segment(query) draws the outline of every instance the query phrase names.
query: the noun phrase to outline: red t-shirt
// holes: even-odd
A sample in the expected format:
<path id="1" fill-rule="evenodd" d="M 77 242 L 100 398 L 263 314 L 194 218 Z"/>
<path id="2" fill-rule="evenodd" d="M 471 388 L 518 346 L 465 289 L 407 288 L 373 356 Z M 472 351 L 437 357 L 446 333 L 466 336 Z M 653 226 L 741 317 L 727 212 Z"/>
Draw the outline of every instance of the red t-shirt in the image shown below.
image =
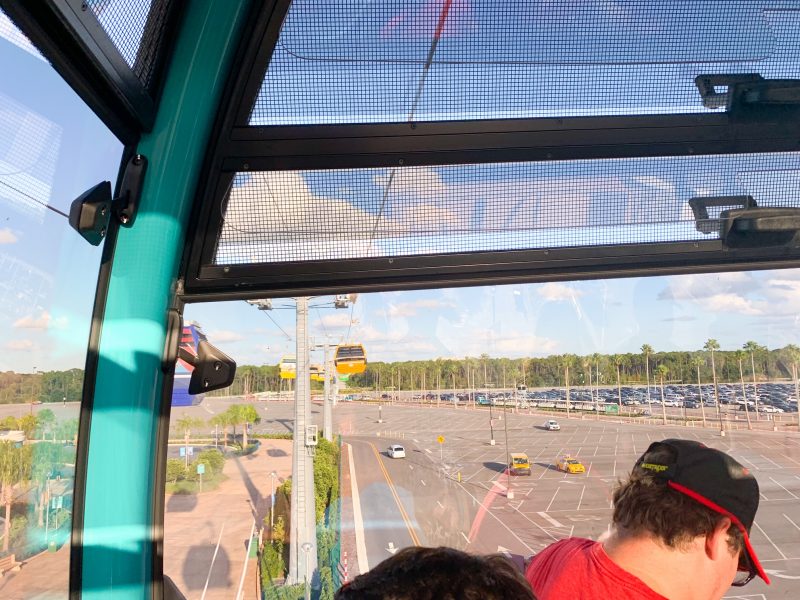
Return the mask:
<path id="1" fill-rule="evenodd" d="M 625 571 L 611 560 L 600 543 L 581 538 L 570 538 L 550 545 L 533 558 L 526 571 L 526 576 L 538 600 L 668 600 L 655 592 L 639 579 Z"/>

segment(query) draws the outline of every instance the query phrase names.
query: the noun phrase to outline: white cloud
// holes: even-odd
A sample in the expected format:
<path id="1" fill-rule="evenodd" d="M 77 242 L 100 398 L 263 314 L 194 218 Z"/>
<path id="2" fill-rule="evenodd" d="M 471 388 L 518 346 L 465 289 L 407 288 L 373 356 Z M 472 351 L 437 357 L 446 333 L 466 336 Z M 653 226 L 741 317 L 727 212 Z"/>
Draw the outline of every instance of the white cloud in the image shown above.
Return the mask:
<path id="1" fill-rule="evenodd" d="M 26 316 L 19 319 L 13 323 L 13 328 L 24 329 L 46 330 L 49 329 L 65 329 L 69 321 L 66 317 L 62 317 L 55 319 L 45 310 L 37 317 L 30 315 Z"/>
<path id="2" fill-rule="evenodd" d="M 376 175 L 372 181 L 379 186 L 386 186 L 391 178 L 390 195 L 410 196 L 420 199 L 434 199 L 440 197 L 448 191 L 438 171 L 427 167 L 394 170 L 393 178 L 390 171 Z"/>
<path id="3" fill-rule="evenodd" d="M 244 335 L 234 331 L 228 330 L 220 330 L 209 332 L 208 337 L 212 343 L 220 342 L 218 343 L 235 342 L 244 339 Z"/>
<path id="4" fill-rule="evenodd" d="M 713 312 L 731 312 L 749 315 L 758 315 L 764 313 L 757 303 L 738 295 L 729 293 L 723 294 L 716 294 L 707 298 L 700 299 L 700 304 L 706 311 Z"/>
<path id="5" fill-rule="evenodd" d="M 255 262 L 329 258 L 339 256 L 362 257 L 376 254 L 372 239 L 377 216 L 355 206 L 348 200 L 317 195 L 308 186 L 302 174 L 290 171 L 253 173 L 247 183 L 232 188 L 228 201 L 218 257 L 227 262 L 251 261 Z M 404 232 L 402 225 L 393 223 L 383 215 L 377 236 L 384 227 L 398 233 Z M 343 237 L 329 234 L 344 231 L 347 235 Z"/>
<path id="6" fill-rule="evenodd" d="M 401 344 L 389 342 L 376 342 L 369 345 L 365 348 L 367 353 L 368 359 L 386 362 L 410 360 L 420 360 L 430 358 L 438 349 L 436 345 L 429 341 L 422 339 L 414 338 L 416 339 L 404 339 Z"/>
<path id="7" fill-rule="evenodd" d="M 416 301 L 391 304 L 388 308 L 379 310 L 378 314 L 382 316 L 395 317 L 410 317 L 417 316 L 420 311 L 448 309 L 455 308 L 456 305 L 451 301 L 435 299 L 421 299 Z"/>
<path id="8" fill-rule="evenodd" d="M 7 350 L 15 352 L 28 352 L 33 350 L 37 347 L 32 340 L 26 339 L 22 339 L 20 340 L 11 340 L 5 343 L 5 347 Z"/>
<path id="9" fill-rule="evenodd" d="M 12 230 L 8 228 L 0 229 L 0 244 L 12 244 L 17 242 L 18 238 Z"/>
<path id="10" fill-rule="evenodd" d="M 730 272 L 728 273 L 683 275 L 669 277 L 667 286 L 658 295 L 658 300 L 698 300 L 722 294 L 732 294 L 743 295 L 751 292 L 758 287 L 758 282 L 751 272 Z"/>
<path id="11" fill-rule="evenodd" d="M 574 288 L 566 284 L 557 282 L 549 282 L 537 287 L 537 293 L 546 300 L 551 301 L 568 301 L 584 295 L 583 291 Z"/>
<path id="12" fill-rule="evenodd" d="M 317 320 L 314 325 L 316 328 L 321 327 L 328 329 L 345 329 L 351 326 L 351 318 L 350 311 L 341 310 L 334 313 L 322 316 L 321 319 Z"/>

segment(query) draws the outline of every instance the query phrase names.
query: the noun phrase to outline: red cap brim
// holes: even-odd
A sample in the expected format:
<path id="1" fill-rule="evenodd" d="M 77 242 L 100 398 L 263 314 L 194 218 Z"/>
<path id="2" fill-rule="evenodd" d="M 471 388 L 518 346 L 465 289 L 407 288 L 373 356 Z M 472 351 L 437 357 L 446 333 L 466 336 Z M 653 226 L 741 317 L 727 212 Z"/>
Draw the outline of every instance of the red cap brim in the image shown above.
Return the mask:
<path id="1" fill-rule="evenodd" d="M 720 514 L 729 518 L 734 525 L 742 532 L 746 550 L 752 564 L 756 570 L 757 574 L 764 580 L 766 584 L 770 584 L 769 578 L 764 571 L 750 542 L 749 535 L 746 529 L 742 523 L 736 516 L 731 513 L 707 498 L 682 485 L 668 480 L 668 485 L 672 488 L 690 497 L 698 502 Z"/>

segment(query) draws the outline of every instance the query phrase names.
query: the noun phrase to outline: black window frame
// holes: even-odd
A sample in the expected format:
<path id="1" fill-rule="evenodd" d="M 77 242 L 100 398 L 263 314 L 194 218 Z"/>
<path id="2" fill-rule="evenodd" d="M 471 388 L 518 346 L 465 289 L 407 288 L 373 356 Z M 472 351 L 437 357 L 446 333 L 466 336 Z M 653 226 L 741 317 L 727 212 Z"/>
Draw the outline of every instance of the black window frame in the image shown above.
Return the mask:
<path id="1" fill-rule="evenodd" d="M 340 125 L 250 126 L 248 122 L 290 5 L 290 0 L 273 0 L 262 5 L 219 119 L 206 162 L 205 177 L 199 184 L 181 272 L 181 292 L 187 301 L 438 287 L 771 268 L 800 266 L 800 248 L 729 249 L 718 240 L 586 247 L 384 257 L 358 259 L 227 265 L 214 265 L 214 255 L 223 223 L 224 201 L 236 172 L 271 170 L 304 170 L 572 160 L 784 152 L 800 150 L 800 109 L 792 107 L 765 107 L 723 113 L 552 118 Z"/>
<path id="2" fill-rule="evenodd" d="M 136 145 L 142 132 L 150 132 L 154 124 L 163 77 L 183 11 L 185 0 L 157 0 L 166 3 L 161 39 L 154 61 L 151 80 L 148 86 L 143 85 L 83 0 L 41 0 L 21 2 L 16 0 L 0 0 L 0 6 L 13 22 L 39 50 L 57 71 L 123 144 Z M 143 36 L 149 35 L 148 28 L 153 25 L 149 18 Z"/>

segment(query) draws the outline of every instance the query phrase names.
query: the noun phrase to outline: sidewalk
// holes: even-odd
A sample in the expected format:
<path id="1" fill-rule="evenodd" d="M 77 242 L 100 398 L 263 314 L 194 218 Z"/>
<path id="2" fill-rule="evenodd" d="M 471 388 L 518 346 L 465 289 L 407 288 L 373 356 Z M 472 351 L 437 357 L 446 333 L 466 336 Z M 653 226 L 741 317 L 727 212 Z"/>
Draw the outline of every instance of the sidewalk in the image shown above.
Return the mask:
<path id="1" fill-rule="evenodd" d="M 165 503 L 164 571 L 184 594 L 188 600 L 230 600 L 236 598 L 246 557 L 249 536 L 254 519 L 260 525 L 269 508 L 271 488 L 270 472 L 276 470 L 280 478 L 287 478 L 291 472 L 291 440 L 262 440 L 260 449 L 251 455 L 227 459 L 223 472 L 228 478 L 216 490 L 198 495 L 168 495 Z M 257 599 L 255 588 L 257 562 L 250 559 L 243 587 L 242 600 Z"/>
<path id="2" fill-rule="evenodd" d="M 340 571 L 342 583 L 351 580 L 359 574 L 354 521 L 354 513 L 352 491 L 352 485 L 349 466 L 351 447 L 345 442 L 342 446 L 340 461 L 340 489 L 342 506 L 341 507 L 341 560 Z M 347 562 L 346 569 L 347 580 L 345 579 L 345 558 Z"/>

